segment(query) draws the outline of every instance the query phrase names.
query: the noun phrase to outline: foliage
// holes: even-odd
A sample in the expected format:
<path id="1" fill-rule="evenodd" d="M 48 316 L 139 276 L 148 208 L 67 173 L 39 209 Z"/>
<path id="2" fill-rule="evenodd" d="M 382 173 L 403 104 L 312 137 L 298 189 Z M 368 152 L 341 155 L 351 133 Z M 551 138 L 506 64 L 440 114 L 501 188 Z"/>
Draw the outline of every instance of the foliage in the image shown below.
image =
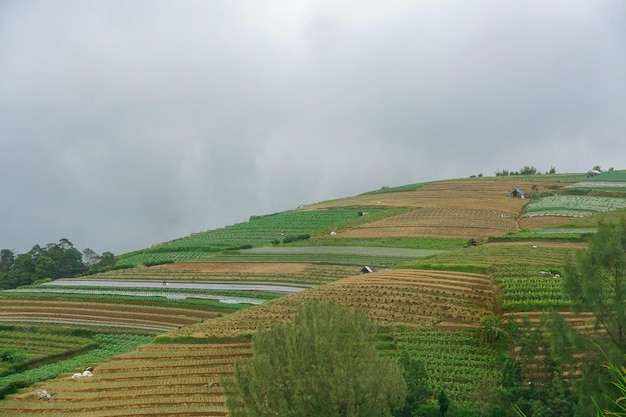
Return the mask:
<path id="1" fill-rule="evenodd" d="M 252 339 L 253 357 L 246 361 L 237 363 L 234 379 L 225 381 L 227 389 L 227 404 L 231 417 L 250 416 L 348 416 L 391 416 L 391 409 L 403 405 L 406 390 L 401 371 L 393 358 L 380 356 L 376 349 L 374 338 L 375 326 L 364 312 L 341 307 L 334 303 L 312 302 L 306 304 L 298 310 L 292 323 L 275 322 L 268 331 L 258 331 Z"/>
<path id="2" fill-rule="evenodd" d="M 597 417 L 626 416 L 626 367 L 616 365 L 609 361 L 607 368 L 611 373 L 613 379 L 611 383 L 617 390 L 619 397 L 612 398 L 611 404 L 613 407 L 614 411 L 603 409 L 596 404 Z"/>
<path id="3" fill-rule="evenodd" d="M 477 331 L 452 331 L 436 330 L 432 328 L 422 328 L 420 329 L 399 329 L 393 333 L 394 347 L 401 358 L 404 353 L 412 360 L 423 364 L 429 380 L 428 389 L 432 392 L 443 391 L 461 407 L 474 407 L 483 402 L 483 398 L 476 398 L 479 388 L 485 385 L 484 380 L 497 378 L 496 364 L 497 360 L 497 351 L 484 345 L 481 341 Z M 409 395 L 411 390 L 409 385 Z"/>
<path id="4" fill-rule="evenodd" d="M 598 223 L 598 231 L 590 240 L 588 250 L 579 252 L 575 258 L 568 258 L 565 264 L 564 291 L 574 302 L 577 309 L 594 311 L 599 324 L 607 333 L 613 345 L 626 354 L 626 217 L 618 223 Z"/>
<path id="5" fill-rule="evenodd" d="M 404 380 L 407 388 L 406 400 L 403 407 L 393 411 L 393 417 L 410 417 L 420 410 L 427 406 L 429 398 L 433 395 L 427 372 L 422 361 L 410 356 L 407 351 L 402 351 L 398 358 L 399 363 L 402 367 Z"/>
<path id="6" fill-rule="evenodd" d="M 0 381 L 0 398 L 4 395 L 15 391 L 15 389 L 30 385 L 40 381 L 56 377 L 60 374 L 83 368 L 105 358 L 118 354 L 129 351 L 141 344 L 150 343 L 153 337 L 128 334 L 99 334 L 94 336 L 95 341 L 99 343 L 98 347 L 86 353 L 74 357 L 27 370 L 4 377 Z"/>
<path id="7" fill-rule="evenodd" d="M 584 337 L 571 332 L 558 334 L 567 336 L 573 352 L 584 352 L 585 360 L 581 366 L 582 376 L 577 382 L 577 408 L 584 414 L 588 415 L 594 411 L 589 400 L 590 396 L 601 407 L 608 406 L 607 397 L 614 397 L 618 393 L 606 385 L 609 376 L 602 364 L 605 358 L 598 354 L 590 342 L 600 347 L 607 359 L 622 367 L 626 348 L 626 219 L 622 218 L 618 223 L 598 222 L 598 232 L 590 239 L 587 250 L 578 252 L 578 254 L 567 259 L 564 268 L 564 291 L 572 300 L 575 309 L 579 311 L 592 311 L 596 319 L 596 328 Z"/>
<path id="8" fill-rule="evenodd" d="M 8 289 L 31 284 L 36 281 L 44 279 L 55 279 L 63 277 L 73 277 L 87 272 L 89 268 L 102 268 L 115 262 L 113 253 L 105 252 L 102 257 L 98 257 L 90 250 L 86 249 L 88 261 L 94 264 L 83 264 L 84 255 L 79 252 L 68 239 L 63 238 L 57 243 L 49 243 L 43 247 L 36 245 L 27 253 L 15 255 L 12 250 L 4 249 L 0 252 L 0 289 Z"/>
<path id="9" fill-rule="evenodd" d="M 526 316 L 520 323 L 510 323 L 510 351 L 516 352 L 515 357 L 507 357 L 502 363 L 502 383 L 500 391 L 503 410 L 510 414 L 512 409 L 519 415 L 525 415 L 529 417 L 569 417 L 573 416 L 571 388 L 564 378 L 558 355 L 560 347 L 554 346 L 549 336 L 547 316 L 538 323 L 532 323 Z"/>

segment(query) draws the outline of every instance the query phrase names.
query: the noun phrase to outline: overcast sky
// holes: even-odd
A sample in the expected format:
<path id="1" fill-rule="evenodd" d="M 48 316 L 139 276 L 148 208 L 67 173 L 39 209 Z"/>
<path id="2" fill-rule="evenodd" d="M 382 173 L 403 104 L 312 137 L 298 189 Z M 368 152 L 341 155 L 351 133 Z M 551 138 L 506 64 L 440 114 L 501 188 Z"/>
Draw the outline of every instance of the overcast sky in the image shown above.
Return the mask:
<path id="1" fill-rule="evenodd" d="M 490 176 L 503 169 L 518 170 L 527 165 L 544 172 L 554 166 L 558 172 L 583 172 L 593 167 L 626 169 L 626 0 L 408 0 L 237 0 L 107 0 L 0 0 L 0 247 L 26 252 L 35 244 L 44 245 L 67 237 L 79 251 L 87 248 L 119 254 L 192 233 L 248 220 L 249 216 L 287 210 L 304 204 L 357 194 L 382 187 L 482 174 Z"/>

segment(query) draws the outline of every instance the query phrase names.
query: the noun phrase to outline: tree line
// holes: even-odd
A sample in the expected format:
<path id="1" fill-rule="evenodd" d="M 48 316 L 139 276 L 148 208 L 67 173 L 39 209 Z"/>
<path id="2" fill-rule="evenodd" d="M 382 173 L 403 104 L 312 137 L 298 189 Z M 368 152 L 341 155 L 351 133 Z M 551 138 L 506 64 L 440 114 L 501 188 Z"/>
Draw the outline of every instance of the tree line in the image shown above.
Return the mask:
<path id="1" fill-rule="evenodd" d="M 49 243 L 44 246 L 36 245 L 28 252 L 19 254 L 9 249 L 0 249 L 0 289 L 9 289 L 32 284 L 48 279 L 52 280 L 64 277 L 71 277 L 105 271 L 113 268 L 115 264 L 115 255 L 110 252 L 104 252 L 100 255 L 88 248 L 80 252 L 68 239 L 64 238 L 57 243 Z"/>

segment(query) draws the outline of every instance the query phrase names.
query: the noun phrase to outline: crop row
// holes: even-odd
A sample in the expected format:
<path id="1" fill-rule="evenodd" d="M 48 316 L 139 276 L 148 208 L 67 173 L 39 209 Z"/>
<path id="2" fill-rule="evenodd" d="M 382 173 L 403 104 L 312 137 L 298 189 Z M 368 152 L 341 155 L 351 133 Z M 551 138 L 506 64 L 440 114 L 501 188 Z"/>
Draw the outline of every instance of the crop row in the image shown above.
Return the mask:
<path id="1" fill-rule="evenodd" d="M 404 257 L 390 256 L 374 256 L 354 254 L 296 254 L 258 254 L 254 252 L 247 252 L 243 251 L 239 253 L 221 253 L 212 258 L 211 261 L 222 262 L 286 262 L 336 264 L 351 265 L 370 265 L 378 267 L 392 267 L 407 262 L 408 258 Z"/>
<path id="2" fill-rule="evenodd" d="M 0 381 L 0 389 L 18 381 L 28 385 L 48 379 L 54 378 L 63 373 L 71 372 L 76 369 L 81 369 L 108 357 L 134 349 L 138 345 L 152 342 L 152 336 L 143 336 L 128 334 L 100 334 L 93 337 L 95 341 L 99 343 L 98 347 L 88 352 L 72 358 L 45 365 L 18 373 L 3 377 Z M 0 414 L 5 416 L 4 408 L 6 401 L 0 402 Z"/>
<path id="3" fill-rule="evenodd" d="M 488 265 L 495 269 L 508 266 L 512 268 L 533 266 L 539 270 L 546 268 L 560 267 L 563 263 L 566 257 L 573 252 L 572 248 L 540 246 L 536 248 L 529 244 L 527 245 L 483 245 L 456 250 L 429 257 L 426 262 L 434 264 L 459 264 Z"/>
<path id="4" fill-rule="evenodd" d="M 568 195 L 559 195 L 557 196 L 551 196 L 535 200 L 527 205 L 524 215 L 526 217 L 551 215 L 558 216 L 585 217 L 601 212 L 611 211 L 624 208 L 626 207 L 626 199 L 620 198 L 590 196 Z"/>
<path id="5" fill-rule="evenodd" d="M 43 301 L 35 300 L 30 300 L 26 304 L 21 298 L 3 298 L 3 308 L 0 312 L 0 319 L 7 321 L 14 321 L 18 322 L 27 320 L 41 322 L 67 322 L 137 326 L 170 329 L 200 321 L 207 317 L 207 313 L 199 310 L 130 305 L 129 304 L 76 302 L 51 299 Z"/>
<path id="6" fill-rule="evenodd" d="M 39 293 L 68 294 L 79 294 L 95 296 L 106 295 L 128 297 L 160 297 L 171 300 L 204 299 L 213 300 L 220 303 L 235 304 L 249 304 L 256 305 L 261 304 L 267 300 L 272 299 L 277 297 L 264 297 L 263 295 L 270 293 L 259 293 L 260 297 L 247 297 L 230 295 L 208 292 L 196 292 L 169 290 L 171 291 L 153 290 L 93 289 L 64 287 L 58 288 L 44 287 L 40 286 L 31 288 L 8 291 L 10 293 L 19 293 L 31 295 Z"/>
<path id="7" fill-rule="evenodd" d="M 431 329 L 416 329 L 409 331 L 393 332 L 394 344 L 397 350 L 405 352 L 411 357 L 422 362 L 428 373 L 435 392 L 443 390 L 460 405 L 476 405 L 477 400 L 474 395 L 477 391 L 477 387 L 487 378 L 496 378 L 497 368 L 494 364 L 495 360 L 495 352 L 481 345 L 478 333 L 474 331 L 439 331 Z"/>
<path id="8" fill-rule="evenodd" d="M 429 326 L 444 322 L 454 322 L 467 326 L 476 326 L 480 318 L 493 308 L 495 301 L 495 295 L 487 277 L 473 274 L 463 274 L 439 271 L 395 270 L 350 277 L 336 282 L 307 290 L 249 309 L 200 324 L 177 330 L 170 334 L 176 336 L 193 335 L 218 336 L 233 336 L 252 333 L 259 327 L 267 327 L 272 320 L 290 320 L 297 307 L 309 300 L 318 299 L 333 300 L 342 305 L 364 309 L 379 324 L 385 326 Z"/>
<path id="9" fill-rule="evenodd" d="M 403 227 L 407 226 L 416 227 L 439 227 L 478 228 L 497 229 L 512 230 L 517 228 L 515 218 L 518 213 L 507 212 L 492 210 L 467 209 L 452 207 L 426 207 L 403 214 L 381 220 L 371 224 L 359 226 L 362 228 L 373 227 Z"/>
<path id="10" fill-rule="evenodd" d="M 245 281 L 254 281 L 307 284 L 318 284 L 330 282 L 349 276 L 358 274 L 360 269 L 353 266 L 329 264 L 315 264 L 303 263 L 300 268 L 293 268 L 293 272 L 282 272 L 279 265 L 276 272 L 255 272 L 236 264 L 232 267 L 227 263 L 188 263 L 188 270 L 184 265 L 176 268 L 171 268 L 167 265 L 147 268 L 136 268 L 112 271 L 91 276 L 91 279 L 145 280 L 171 281 L 175 280 L 220 282 Z M 254 268 L 253 262 L 246 263 Z M 264 295 L 258 294 L 254 297 L 263 297 Z M 243 294 L 239 293 L 243 296 L 250 296 L 250 294 Z M 265 262 L 261 265 L 271 265 Z M 222 264 L 226 268 L 219 268 Z"/>
<path id="11" fill-rule="evenodd" d="M 48 383 L 44 388 L 54 396 L 50 403 L 38 402 L 26 394 L 0 404 L 0 414 L 5 415 L 23 415 L 44 411 L 69 416 L 103 416 L 107 415 L 130 416 L 140 412 L 145 416 L 163 416 L 167 409 L 171 415 L 199 415 L 200 406 L 204 405 L 201 415 L 226 415 L 225 397 L 220 385 L 220 375 L 232 374 L 234 361 L 252 354 L 249 345 L 147 345 L 95 367 L 93 377 L 79 380 L 64 378 Z M 198 354 L 203 352 L 208 359 L 199 361 Z"/>
<path id="12" fill-rule="evenodd" d="M 161 249 L 200 245 L 236 245 L 240 244 L 269 245 L 274 240 L 282 236 L 308 234 L 312 235 L 323 233 L 332 228 L 338 228 L 344 225 L 356 224 L 374 220 L 385 214 L 385 209 L 378 208 L 366 209 L 368 215 L 359 217 L 359 210 L 355 209 L 312 210 L 296 211 L 290 211 L 262 216 L 252 216 L 250 221 L 190 235 L 186 237 L 163 243 L 157 247 Z"/>

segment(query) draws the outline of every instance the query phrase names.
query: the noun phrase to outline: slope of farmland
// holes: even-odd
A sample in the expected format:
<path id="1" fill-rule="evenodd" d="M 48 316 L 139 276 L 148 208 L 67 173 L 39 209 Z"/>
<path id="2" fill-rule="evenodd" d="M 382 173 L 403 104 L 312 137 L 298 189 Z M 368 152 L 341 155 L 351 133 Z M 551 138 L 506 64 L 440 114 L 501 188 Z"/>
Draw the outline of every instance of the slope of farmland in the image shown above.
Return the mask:
<path id="1" fill-rule="evenodd" d="M 259 327 L 268 327 L 272 320 L 290 320 L 297 307 L 311 299 L 332 300 L 346 306 L 365 309 L 380 327 L 399 326 L 414 327 L 433 326 L 459 328 L 476 328 L 481 317 L 492 312 L 496 302 L 496 289 L 486 275 L 440 271 L 393 270 L 354 276 L 282 298 L 260 306 L 199 324 L 182 328 L 168 334 L 173 337 L 190 336 L 199 338 L 214 337 L 235 337 L 253 333 Z"/>
<path id="2" fill-rule="evenodd" d="M 147 416 L 160 417 L 172 415 L 183 416 L 226 416 L 225 397 L 219 385 L 221 375 L 232 373 L 234 360 L 252 355 L 249 344 L 171 344 L 167 345 L 144 345 L 129 353 L 117 357 L 113 360 L 96 366 L 93 372 L 94 377 L 73 379 L 66 375 L 44 389 L 53 396 L 50 402 L 37 400 L 37 390 L 32 389 L 15 396 L 12 400 L 0 402 L 0 414 L 5 417 L 41 414 L 56 416 L 91 416 L 95 417 L 118 416 Z"/>
<path id="3" fill-rule="evenodd" d="M 52 298 L 44 300 L 19 297 L 0 297 L 0 321 L 7 322 L 22 322 L 93 325 L 108 326 L 124 326 L 161 331 L 165 331 L 202 321 L 203 319 L 215 317 L 215 313 L 207 312 L 200 309 L 195 310 L 180 308 L 144 306 L 130 303 L 106 302 L 91 302 L 83 300 L 66 300 L 59 298 Z"/>
<path id="4" fill-rule="evenodd" d="M 506 197 L 508 193 L 517 188 L 538 193 L 571 184 L 571 182 L 550 181 L 534 182 L 523 180 L 464 180 L 462 181 L 444 181 L 424 185 L 414 190 L 361 195 L 344 199 L 322 203 L 308 207 L 307 210 L 335 207 L 346 205 L 373 205 L 399 207 L 414 207 L 414 210 L 339 231 L 337 236 L 343 238 L 421 237 L 458 238 L 481 238 L 500 235 L 509 231 L 519 230 L 518 220 L 522 217 L 524 209 L 530 200 Z"/>
<path id="5" fill-rule="evenodd" d="M 425 363 L 435 393 L 444 390 L 457 405 L 476 409 L 483 401 L 484 382 L 499 379 L 501 348 L 487 346 L 481 338 L 481 319 L 498 316 L 505 324 L 529 316 L 534 323 L 545 309 L 567 310 L 571 302 L 562 294 L 560 272 L 565 258 L 586 246 L 581 236 L 594 231 L 593 220 L 612 213 L 601 214 L 609 201 L 604 195 L 569 200 L 580 202 L 579 211 L 590 210 L 592 215 L 581 219 L 551 214 L 526 218 L 527 208 L 549 204 L 562 190 L 585 179 L 585 174 L 451 180 L 397 187 L 305 206 L 282 213 L 250 217 L 250 221 L 165 242 L 119 257 L 119 265 L 135 266 L 90 276 L 94 280 L 146 283 L 170 282 L 170 288 L 144 289 L 151 296 L 144 302 L 120 286 L 108 295 L 82 294 L 79 289 L 67 287 L 63 296 L 33 292 L 0 297 L 1 312 L 10 322 L 54 321 L 96 328 L 110 326 L 148 328 L 157 335 L 157 343 L 143 346 L 129 353 L 95 364 L 95 377 L 76 381 L 67 376 L 34 385 L 0 402 L 0 416 L 50 415 L 63 416 L 227 416 L 218 378 L 233 371 L 233 361 L 250 356 L 249 336 L 276 320 L 289 321 L 298 307 L 311 299 L 333 300 L 340 304 L 366 310 L 378 326 L 388 355 L 407 353 Z M 308 289 L 286 296 L 247 292 L 214 293 L 215 305 L 173 287 L 183 283 L 259 283 L 296 285 Z M 587 313 L 562 315 L 578 329 L 589 329 L 593 320 Z M 260 306 L 220 305 L 220 297 L 242 300 L 255 298 Z M 50 402 L 36 399 L 36 389 L 45 389 L 53 395 Z M 532 198 L 510 198 L 505 195 L 519 187 Z M 363 265 L 375 266 L 375 273 L 358 274 Z M 612 194 L 611 207 L 619 207 L 624 201 Z M 465 247 L 469 237 L 480 239 L 480 245 Z M 286 237 L 301 235 L 296 243 L 282 242 Z M 164 264 L 147 267 L 152 261 Z"/>

